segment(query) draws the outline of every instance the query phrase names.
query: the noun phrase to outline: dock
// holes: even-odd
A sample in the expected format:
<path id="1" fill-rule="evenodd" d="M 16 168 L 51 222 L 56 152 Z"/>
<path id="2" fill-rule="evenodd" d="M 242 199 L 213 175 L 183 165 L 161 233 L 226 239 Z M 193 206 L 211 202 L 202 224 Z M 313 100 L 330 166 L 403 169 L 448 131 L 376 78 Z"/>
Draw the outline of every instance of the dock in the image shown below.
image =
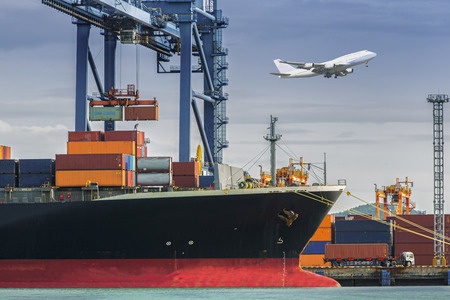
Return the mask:
<path id="1" fill-rule="evenodd" d="M 334 279 L 339 282 L 342 286 L 427 286 L 450 286 L 450 266 L 434 266 L 390 267 L 368 266 L 352 266 L 350 267 L 302 267 L 303 270 L 326 276 Z"/>

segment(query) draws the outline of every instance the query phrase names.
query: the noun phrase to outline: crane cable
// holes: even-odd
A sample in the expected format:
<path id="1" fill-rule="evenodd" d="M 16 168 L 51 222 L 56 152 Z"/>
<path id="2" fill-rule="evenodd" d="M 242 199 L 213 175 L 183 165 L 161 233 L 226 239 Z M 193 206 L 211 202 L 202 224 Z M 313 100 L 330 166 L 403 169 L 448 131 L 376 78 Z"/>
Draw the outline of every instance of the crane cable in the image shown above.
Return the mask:
<path id="1" fill-rule="evenodd" d="M 352 213 L 374 221 L 390 226 L 393 226 L 394 229 L 400 229 L 426 238 L 431 240 L 440 241 L 446 245 L 450 245 L 450 243 L 445 241 L 440 240 L 407 228 L 402 227 L 402 226 L 379 219 L 375 219 L 354 209 L 347 210 Z M 329 206 L 337 205 L 332 201 L 323 197 L 308 191 L 304 191 L 300 192 L 294 192 L 305 197 Z M 411 222 L 409 222 L 419 228 L 422 226 Z M 354 196 L 352 196 L 359 200 L 365 202 L 365 201 Z M 351 192 L 347 192 L 347 196 L 351 196 Z M 449 240 L 449 238 L 444 236 L 445 240 Z M 404 218 L 400 218 L 401 220 Z"/>

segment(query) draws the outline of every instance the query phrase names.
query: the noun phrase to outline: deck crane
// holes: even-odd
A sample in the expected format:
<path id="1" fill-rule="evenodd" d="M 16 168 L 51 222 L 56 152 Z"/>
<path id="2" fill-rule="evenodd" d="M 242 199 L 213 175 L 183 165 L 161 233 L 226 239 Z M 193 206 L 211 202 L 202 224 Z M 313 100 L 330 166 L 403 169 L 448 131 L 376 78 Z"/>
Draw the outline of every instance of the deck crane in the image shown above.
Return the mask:
<path id="1" fill-rule="evenodd" d="M 390 205 L 393 206 L 395 215 L 409 215 L 411 211 L 415 208 L 415 203 L 410 200 L 411 192 L 411 187 L 413 186 L 413 182 L 409 181 L 408 177 L 406 177 L 405 181 L 401 182 L 397 177 L 395 185 L 385 186 L 381 189 L 375 188 L 376 198 L 376 217 L 380 220 L 380 211 L 381 209 L 380 198 L 383 199 L 383 219 L 386 220 L 387 218 L 387 214 L 391 212 L 388 207 L 388 198 L 390 198 Z M 403 198 L 406 201 L 403 204 Z"/>
<path id="2" fill-rule="evenodd" d="M 222 47 L 222 29 L 228 27 L 228 19 L 223 17 L 217 5 L 217 0 L 97 0 L 42 0 L 42 3 L 71 16 L 77 26 L 75 131 L 84 131 L 90 129 L 87 113 L 87 83 L 88 63 L 90 66 L 100 94 L 105 96 L 105 92 L 115 87 L 115 65 L 117 40 L 124 44 L 135 44 L 156 51 L 158 71 L 160 73 L 160 66 L 165 62 L 169 62 L 175 55 L 179 55 L 180 92 L 179 111 L 179 161 L 190 161 L 190 122 L 191 106 L 196 118 L 206 155 L 205 160 L 211 164 L 222 162 L 222 150 L 229 146 L 226 137 L 226 103 L 229 96 L 222 90 L 228 83 L 226 72 L 228 65 L 226 61 L 227 49 Z M 89 48 L 89 37 L 91 25 L 104 30 L 104 84 L 102 85 Z M 195 92 L 192 87 L 192 59 L 195 54 L 199 57 L 200 69 L 204 76 L 204 85 L 201 92 Z M 203 123 L 197 114 L 195 98 L 204 101 Z M 105 130 L 115 130 L 114 121 L 109 120 L 105 122 Z M 108 101 L 107 97 L 101 99 L 101 101 Z"/>

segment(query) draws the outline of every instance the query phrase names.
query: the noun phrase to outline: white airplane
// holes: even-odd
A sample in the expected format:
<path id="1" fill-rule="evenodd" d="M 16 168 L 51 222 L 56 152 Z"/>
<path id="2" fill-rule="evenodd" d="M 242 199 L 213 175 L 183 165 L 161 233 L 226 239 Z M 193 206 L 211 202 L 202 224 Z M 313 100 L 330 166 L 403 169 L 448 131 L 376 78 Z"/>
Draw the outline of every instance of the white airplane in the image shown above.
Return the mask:
<path id="1" fill-rule="evenodd" d="M 274 62 L 279 72 L 270 74 L 276 75 L 280 78 L 294 78 L 311 77 L 320 75 L 324 75 L 324 77 L 329 78 L 333 75 L 336 79 L 339 76 L 345 76 L 348 74 L 353 73 L 353 66 L 362 64 L 366 64 L 378 54 L 367 50 L 363 50 L 339 57 L 332 60 L 321 63 L 314 63 L 296 62 L 286 61 L 279 59 L 275 59 Z"/>

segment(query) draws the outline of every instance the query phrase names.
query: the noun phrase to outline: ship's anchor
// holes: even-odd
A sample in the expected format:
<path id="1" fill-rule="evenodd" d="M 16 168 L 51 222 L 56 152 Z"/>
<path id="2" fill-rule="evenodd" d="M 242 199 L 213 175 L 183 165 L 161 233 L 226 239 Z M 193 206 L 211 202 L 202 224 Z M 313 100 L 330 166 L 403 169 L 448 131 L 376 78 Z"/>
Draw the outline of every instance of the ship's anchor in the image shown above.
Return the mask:
<path id="1" fill-rule="evenodd" d="M 298 217 L 300 215 L 291 210 L 288 210 L 284 208 L 282 213 L 280 213 L 279 212 L 278 217 L 285 222 L 289 228 Z"/>

